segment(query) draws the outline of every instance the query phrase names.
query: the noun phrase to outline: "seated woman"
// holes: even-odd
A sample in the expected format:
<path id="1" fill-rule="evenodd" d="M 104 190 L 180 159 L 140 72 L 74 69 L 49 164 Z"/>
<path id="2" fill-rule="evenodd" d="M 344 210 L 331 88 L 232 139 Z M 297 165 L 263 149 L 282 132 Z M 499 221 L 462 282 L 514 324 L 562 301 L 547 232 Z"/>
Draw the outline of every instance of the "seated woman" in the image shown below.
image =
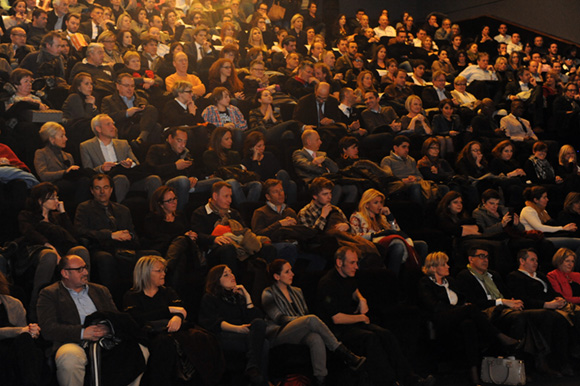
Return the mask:
<path id="1" fill-rule="evenodd" d="M 265 150 L 265 136 L 260 132 L 251 132 L 247 137 L 244 144 L 244 158 L 241 162 L 248 170 L 256 173 L 260 176 L 260 180 L 263 182 L 270 178 L 274 178 L 282 181 L 283 186 L 287 199 L 288 205 L 294 205 L 297 200 L 297 186 L 286 170 L 282 169 L 279 161 L 273 153 Z"/>
<path id="2" fill-rule="evenodd" d="M 64 204 L 58 197 L 58 188 L 50 182 L 42 182 L 31 190 L 26 209 L 21 211 L 18 216 L 19 229 L 24 238 L 25 243 L 34 249 L 29 248 L 30 253 L 34 253 L 30 261 L 31 265 L 36 265 L 30 304 L 30 320 L 36 320 L 36 304 L 40 290 L 52 282 L 55 269 L 62 255 L 76 255 L 81 257 L 89 268 L 90 258 L 88 250 L 79 244 L 74 236 L 75 232 L 71 220 L 65 211 Z"/>
<path id="3" fill-rule="evenodd" d="M 526 231 L 531 230 L 535 230 L 543 232 L 546 236 L 546 240 L 550 241 L 556 248 L 568 248 L 573 250 L 578 254 L 580 251 L 580 238 L 568 237 L 560 237 L 554 233 L 563 231 L 570 232 L 577 232 L 578 226 L 574 223 L 569 223 L 563 226 L 549 225 L 554 223 L 546 209 L 549 200 L 546 188 L 539 186 L 528 187 L 524 190 L 525 206 L 522 210 L 520 216 L 520 220 L 524 226 Z"/>
<path id="4" fill-rule="evenodd" d="M 186 319 L 188 315 L 187 311 L 175 290 L 165 286 L 166 262 L 161 256 L 143 256 L 136 263 L 133 274 L 133 287 L 124 295 L 123 302 L 124 311 L 131 315 L 140 327 L 148 332 L 150 356 L 148 360 L 145 378 L 152 384 L 161 385 L 171 385 L 178 384 L 177 371 L 178 361 L 186 360 L 193 369 L 189 369 L 185 365 L 181 375 L 192 376 L 194 371 L 199 371 L 204 379 L 208 376 L 219 377 L 220 359 L 220 353 L 214 340 L 209 336 L 198 331 L 195 338 L 200 340 L 199 345 L 192 345 L 188 340 L 180 339 L 180 333 L 185 333 L 189 328 Z M 206 366 L 211 357 L 215 361 L 213 366 Z M 198 362 L 191 359 L 198 358 Z M 196 355 L 187 355 L 193 352 Z"/>
<path id="5" fill-rule="evenodd" d="M 234 63 L 230 59 L 220 58 L 213 63 L 209 69 L 208 78 L 208 85 L 207 89 L 208 93 L 213 93 L 216 87 L 226 88 L 231 96 L 237 100 L 241 100 L 245 99 L 245 95 L 243 91 L 243 84 L 238 77 Z"/>
<path id="6" fill-rule="evenodd" d="M 259 131 L 263 133 L 267 143 L 278 146 L 281 151 L 283 146 L 291 143 L 297 145 L 300 139 L 302 127 L 300 123 L 294 120 L 282 121 L 279 109 L 274 108 L 272 92 L 270 89 L 257 90 L 255 101 L 260 107 L 250 110 L 249 119 L 249 127 L 250 131 Z"/>
<path id="7" fill-rule="evenodd" d="M 453 82 L 454 86 L 454 90 L 451 91 L 451 94 L 455 100 L 459 102 L 460 107 L 469 109 L 470 110 L 476 110 L 481 103 L 474 95 L 466 91 L 467 81 L 463 76 L 457 76 Z"/>
<path id="8" fill-rule="evenodd" d="M 559 224 L 565 224 L 574 223 L 580 227 L 580 192 L 569 192 L 564 200 L 563 209 L 558 215 L 557 220 Z M 575 237 L 580 237 L 580 231 L 578 230 L 574 233 Z"/>
<path id="9" fill-rule="evenodd" d="M 200 325 L 216 335 L 223 350 L 239 352 L 247 358 L 245 370 L 245 375 L 250 381 L 252 385 L 264 385 L 267 379 L 269 344 L 267 337 L 267 325 L 260 310 L 256 308 L 250 295 L 243 285 L 238 285 L 235 276 L 227 265 L 217 265 L 210 270 L 207 276 L 206 285 L 200 308 L 199 317 Z"/>
<path id="10" fill-rule="evenodd" d="M 410 77 L 411 81 L 414 85 L 423 86 L 423 87 L 427 86 L 427 81 L 424 79 L 426 63 L 425 61 L 418 59 L 420 60 L 414 60 L 412 61 L 413 71 Z"/>
<path id="11" fill-rule="evenodd" d="M 67 143 L 67 137 L 64 127 L 57 123 L 53 122 L 47 122 L 41 128 L 39 132 L 40 137 L 46 144 L 45 148 L 40 149 L 35 152 L 34 164 L 37 174 L 42 182 L 51 182 L 56 185 L 65 202 L 72 206 L 68 209 L 76 208 L 76 205 L 91 198 L 89 190 L 89 177 L 94 173 L 92 169 L 82 169 L 75 163 L 72 155 L 64 151 Z"/>
<path id="12" fill-rule="evenodd" d="M 105 53 L 104 58 L 102 65 L 108 66 L 113 68 L 115 64 L 119 64 L 123 63 L 123 58 L 121 54 L 119 49 L 116 44 L 116 36 L 114 32 L 109 30 L 106 30 L 99 35 L 97 42 L 103 44 L 104 49 Z"/>
<path id="13" fill-rule="evenodd" d="M 353 213 L 350 218 L 350 223 L 354 233 L 383 247 L 379 250 L 384 258 L 386 267 L 397 275 L 399 274 L 403 263 L 410 259 L 410 264 L 419 264 L 418 254 L 422 259 L 426 255 L 428 248 L 427 244 L 423 241 L 418 240 L 414 241 L 401 230 L 389 208 L 384 206 L 385 196 L 377 190 L 373 189 L 369 189 L 363 193 L 358 206 L 358 211 Z"/>
<path id="14" fill-rule="evenodd" d="M 408 114 L 401 117 L 401 131 L 397 134 L 402 135 L 428 136 L 432 135 L 432 130 L 427 118 L 423 113 L 422 102 L 419 96 L 411 95 L 405 100 L 405 108 L 408 112 Z"/>
<path id="15" fill-rule="evenodd" d="M 438 54 L 438 60 L 433 61 L 431 66 L 431 70 L 433 74 L 438 71 L 442 71 L 445 75 L 446 79 L 450 82 L 453 77 L 455 70 L 449 58 L 448 57 L 448 53 L 446 49 L 441 49 Z"/>
<path id="16" fill-rule="evenodd" d="M 437 337 L 440 342 L 451 341 L 460 341 L 469 367 L 469 376 L 474 385 L 479 384 L 478 366 L 481 362 L 481 352 L 490 342 L 497 341 L 505 347 L 513 348 L 519 342 L 506 335 L 496 328 L 483 313 L 471 304 L 467 303 L 458 289 L 453 278 L 449 276 L 448 256 L 442 252 L 434 252 L 427 255 L 422 269 L 425 276 L 419 282 L 418 296 L 423 308 L 428 314 L 429 319 L 433 322 L 437 333 Z"/>
<path id="17" fill-rule="evenodd" d="M 232 130 L 224 126 L 215 128 L 210 137 L 210 145 L 208 150 L 203 153 L 203 163 L 207 172 L 213 175 L 222 167 L 235 167 L 242 168 L 240 156 L 237 151 L 231 150 L 232 146 Z M 244 202 L 249 201 L 258 201 L 260 197 L 262 186 L 259 181 L 251 181 L 244 184 L 232 178 L 224 178 L 232 187 L 234 204 L 239 205 Z M 247 191 L 247 197 L 244 192 Z"/>
<path id="18" fill-rule="evenodd" d="M 527 179 L 529 179 L 534 184 L 548 185 L 561 184 L 565 180 L 555 174 L 555 170 L 547 159 L 547 154 L 548 148 L 547 144 L 541 141 L 537 141 L 532 148 L 533 153 L 524 164 L 524 170 Z"/>
<path id="19" fill-rule="evenodd" d="M 14 87 L 16 91 L 5 103 L 5 109 L 8 110 L 16 103 L 21 102 L 28 102 L 38 106 L 38 110 L 45 110 L 50 109 L 48 105 L 44 104 L 40 98 L 32 93 L 32 85 L 34 76 L 32 72 L 28 70 L 20 68 L 16 68 L 10 76 L 10 82 Z"/>
<path id="20" fill-rule="evenodd" d="M 505 140 L 498 143 L 492 150 L 493 159 L 490 163 L 490 172 L 499 178 L 495 178 L 501 187 L 504 193 L 506 202 L 510 207 L 522 207 L 522 194 L 527 177 L 525 172 L 520 166 L 517 160 L 513 159 L 514 147 L 510 140 Z"/>
<path id="21" fill-rule="evenodd" d="M 359 73 L 356 83 L 357 85 L 356 90 L 355 88 L 354 93 L 357 99 L 357 104 L 364 104 L 364 96 L 366 92 L 371 91 L 377 91 L 378 83 L 376 82 L 372 72 L 368 70 L 364 70 Z"/>
<path id="22" fill-rule="evenodd" d="M 162 27 L 162 31 L 166 32 L 169 36 L 171 40 L 176 42 L 180 41 L 185 27 L 182 23 L 177 12 L 173 9 L 166 9 L 164 13 L 164 23 Z"/>
<path id="23" fill-rule="evenodd" d="M 563 189 L 569 191 L 580 191 L 580 168 L 577 161 L 577 154 L 573 146 L 566 144 L 561 147 L 558 156 L 558 164 L 556 168 L 556 175 L 560 176 L 564 180 L 563 185 Z"/>
<path id="24" fill-rule="evenodd" d="M 571 250 L 567 248 L 559 248 L 553 257 L 552 262 L 555 269 L 548 273 L 547 277 L 554 291 L 560 295 L 568 302 L 574 304 L 580 304 L 580 272 L 574 272 L 576 261 L 576 254 Z"/>
<path id="25" fill-rule="evenodd" d="M 71 124 L 80 119 L 85 119 L 88 127 L 90 120 L 99 113 L 96 104 L 96 98 L 92 95 L 93 91 L 93 81 L 91 75 L 85 72 L 80 72 L 75 77 L 72 82 L 69 95 L 63 105 L 63 116 L 65 124 Z M 91 137 L 85 139 L 91 138 L 94 135 L 91 131 Z"/>
<path id="26" fill-rule="evenodd" d="M 381 90 L 382 88 L 383 90 L 386 85 L 389 62 L 387 58 L 387 51 L 385 45 L 378 45 L 369 64 L 368 68 L 372 72 L 375 77 L 375 81 L 380 83 Z"/>
<path id="27" fill-rule="evenodd" d="M 237 149 L 241 149 L 242 145 L 243 132 L 247 130 L 248 126 L 246 121 L 241 111 L 235 106 L 230 104 L 231 98 L 231 93 L 226 87 L 217 87 L 213 89 L 211 96 L 215 104 L 207 106 L 202 113 L 202 116 L 205 121 L 214 125 L 217 127 L 226 127 L 230 129 L 234 138 L 234 144 Z"/>
<path id="28" fill-rule="evenodd" d="M 41 385 L 43 376 L 42 369 L 45 358 L 41 348 L 36 345 L 36 340 L 40 335 L 41 330 L 37 323 L 27 323 L 26 311 L 21 302 L 10 295 L 10 290 L 8 281 L 2 272 L 0 272 L 0 313 L 2 317 L 0 321 L 0 355 L 3 359 L 0 363 L 0 372 L 2 376 L 3 384 L 10 385 L 24 384 L 29 385 Z"/>
<path id="29" fill-rule="evenodd" d="M 313 373 L 318 385 L 326 385 L 325 380 L 328 373 L 326 366 L 326 349 L 337 353 L 351 369 L 358 370 L 366 360 L 366 358 L 355 355 L 338 340 L 326 325 L 316 315 L 310 314 L 304 297 L 300 288 L 292 286 L 294 274 L 290 263 L 282 259 L 277 259 L 269 264 L 268 271 L 275 284 L 263 290 L 262 297 L 262 307 L 271 321 L 281 327 L 273 342 L 273 345 L 286 344 L 304 344 L 309 347 Z"/>
<path id="30" fill-rule="evenodd" d="M 471 141 L 465 145 L 458 155 L 455 169 L 459 175 L 466 177 L 470 182 L 474 182 L 479 192 L 481 192 L 489 188 L 498 188 L 497 179 L 489 171 L 487 160 L 483 157 L 481 143 L 477 141 Z"/>
<path id="31" fill-rule="evenodd" d="M 459 149 L 464 142 L 461 137 L 464 132 L 460 117 L 454 113 L 454 102 L 450 99 L 445 99 L 440 102 L 438 107 L 440 113 L 433 116 L 432 122 L 433 134 L 437 136 L 441 146 L 441 152 L 444 157 L 448 153 L 454 153 L 456 148 Z"/>
<path id="32" fill-rule="evenodd" d="M 367 61 L 363 54 L 357 52 L 352 60 L 353 67 L 347 70 L 345 74 L 344 81 L 346 82 L 346 86 L 354 89 L 358 88 L 356 82 L 357 78 L 361 72 L 366 70 L 366 63 Z"/>

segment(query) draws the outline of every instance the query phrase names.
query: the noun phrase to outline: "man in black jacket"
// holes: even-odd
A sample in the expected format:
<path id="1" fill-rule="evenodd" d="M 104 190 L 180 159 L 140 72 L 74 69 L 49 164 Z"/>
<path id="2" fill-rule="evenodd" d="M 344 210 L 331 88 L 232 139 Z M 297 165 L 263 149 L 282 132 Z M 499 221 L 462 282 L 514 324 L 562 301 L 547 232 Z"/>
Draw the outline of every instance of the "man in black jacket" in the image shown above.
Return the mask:
<path id="1" fill-rule="evenodd" d="M 65 73 L 64 63 L 60 55 L 62 42 L 59 32 L 51 31 L 43 37 L 40 46 L 40 51 L 36 52 L 32 52 L 25 56 L 20 63 L 20 67 L 31 71 L 35 77 L 50 76 L 64 77 Z"/>
<path id="2" fill-rule="evenodd" d="M 189 200 L 189 193 L 196 192 L 205 192 L 210 191 L 213 184 L 222 180 L 218 178 L 199 179 L 195 175 L 195 171 L 190 153 L 186 146 L 188 139 L 188 132 L 186 128 L 180 127 L 172 127 L 166 131 L 167 138 L 165 144 L 159 144 L 151 146 L 148 151 L 146 160 L 146 164 L 152 173 L 157 175 L 163 180 L 164 184 L 175 189 L 178 200 L 178 210 L 182 211 L 186 206 Z"/>

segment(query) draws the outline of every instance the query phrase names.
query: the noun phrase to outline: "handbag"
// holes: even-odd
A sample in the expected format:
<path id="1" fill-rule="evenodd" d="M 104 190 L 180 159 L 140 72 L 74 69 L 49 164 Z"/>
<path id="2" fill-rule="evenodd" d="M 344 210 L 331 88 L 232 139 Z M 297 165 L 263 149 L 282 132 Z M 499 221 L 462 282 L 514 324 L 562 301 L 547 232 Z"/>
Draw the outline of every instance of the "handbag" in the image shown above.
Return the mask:
<path id="1" fill-rule="evenodd" d="M 267 14 L 269 19 L 274 22 L 284 19 L 285 13 L 286 13 L 286 9 L 279 4 L 274 2 L 271 7 Z"/>
<path id="2" fill-rule="evenodd" d="M 513 357 L 503 358 L 504 357 L 484 357 L 482 361 L 481 372 L 481 378 L 484 383 L 490 383 L 500 385 L 526 385 L 525 367 L 524 362 Z"/>

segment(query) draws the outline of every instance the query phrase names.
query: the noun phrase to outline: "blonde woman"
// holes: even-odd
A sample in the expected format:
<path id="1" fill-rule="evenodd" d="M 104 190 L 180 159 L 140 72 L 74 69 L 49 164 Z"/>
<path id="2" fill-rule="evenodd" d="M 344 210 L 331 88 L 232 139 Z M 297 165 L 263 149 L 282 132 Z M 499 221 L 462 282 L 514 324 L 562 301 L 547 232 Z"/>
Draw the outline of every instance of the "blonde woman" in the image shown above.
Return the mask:
<path id="1" fill-rule="evenodd" d="M 442 252 L 434 252 L 427 255 L 422 269 L 426 276 L 419 281 L 419 300 L 422 304 L 422 309 L 428 313 L 437 333 L 437 337 L 441 342 L 448 341 L 462 342 L 465 356 L 469 365 L 469 377 L 474 384 L 479 384 L 478 365 L 481 361 L 481 349 L 491 340 L 497 340 L 505 347 L 514 347 L 518 341 L 500 332 L 488 319 L 485 314 L 472 305 L 466 303 L 453 280 L 449 275 L 448 256 Z"/>
<path id="2" fill-rule="evenodd" d="M 401 265 L 412 255 L 412 259 L 416 259 L 416 253 L 414 247 L 418 249 L 421 256 L 425 255 L 427 251 L 427 244 L 423 241 L 414 241 L 402 232 L 394 216 L 388 207 L 384 205 L 385 195 L 376 189 L 369 189 L 363 193 L 359 204 L 358 211 L 352 214 L 350 218 L 351 227 L 354 233 L 364 238 L 382 246 L 385 253 L 383 255 L 388 257 L 385 262 L 387 268 L 396 274 L 400 273 Z"/>
<path id="3" fill-rule="evenodd" d="M 114 65 L 118 63 L 123 63 L 123 58 L 117 46 L 117 38 L 114 32 L 107 30 L 99 35 L 97 42 L 103 44 L 104 49 L 105 53 L 103 63 L 103 65 L 113 68 Z"/>
<path id="4" fill-rule="evenodd" d="M 570 145 L 563 145 L 560 150 L 558 156 L 558 164 L 556 168 L 556 175 L 561 177 L 564 181 L 564 186 L 567 191 L 580 191 L 580 168 L 577 161 L 577 154 L 574 147 Z"/>
<path id="5" fill-rule="evenodd" d="M 416 95 L 409 95 L 405 102 L 405 107 L 409 114 L 401 117 L 401 130 L 400 135 L 418 134 L 427 136 L 432 135 L 432 130 L 427 118 L 423 113 L 422 102 L 421 98 Z"/>

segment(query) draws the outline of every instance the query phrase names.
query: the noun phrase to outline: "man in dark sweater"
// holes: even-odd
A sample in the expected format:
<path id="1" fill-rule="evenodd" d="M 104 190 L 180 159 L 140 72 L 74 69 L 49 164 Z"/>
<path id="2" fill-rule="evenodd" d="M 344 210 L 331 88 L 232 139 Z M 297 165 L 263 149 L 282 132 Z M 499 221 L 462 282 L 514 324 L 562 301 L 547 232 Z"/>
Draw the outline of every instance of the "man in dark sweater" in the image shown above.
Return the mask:
<path id="1" fill-rule="evenodd" d="M 152 173 L 158 175 L 166 185 L 175 189 L 178 200 L 178 210 L 181 211 L 185 208 L 189 200 L 189 193 L 196 192 L 205 192 L 210 191 L 213 184 L 222 180 L 218 178 L 203 179 L 199 180 L 195 175 L 195 169 L 193 165 L 194 160 L 191 158 L 190 153 L 186 146 L 188 139 L 188 132 L 186 128 L 182 127 L 172 127 L 166 131 L 167 136 L 166 143 L 154 145 L 149 148 L 146 159 L 146 164 Z"/>

